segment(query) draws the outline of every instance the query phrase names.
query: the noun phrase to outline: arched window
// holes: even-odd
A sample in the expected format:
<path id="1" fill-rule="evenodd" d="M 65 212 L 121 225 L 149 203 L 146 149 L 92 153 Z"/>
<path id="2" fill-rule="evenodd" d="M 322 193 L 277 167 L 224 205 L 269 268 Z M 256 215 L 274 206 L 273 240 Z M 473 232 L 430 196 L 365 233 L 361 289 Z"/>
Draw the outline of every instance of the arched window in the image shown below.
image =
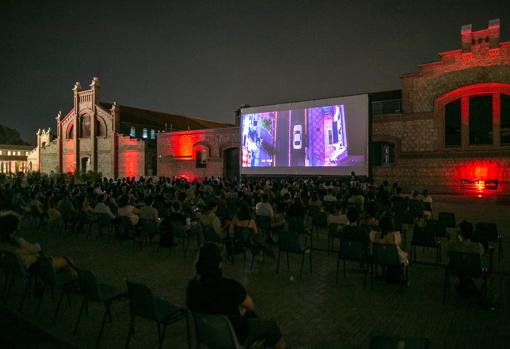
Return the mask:
<path id="1" fill-rule="evenodd" d="M 207 150 L 203 149 L 202 149 L 195 151 L 196 164 L 196 168 L 206 168 L 207 166 Z"/>
<path id="2" fill-rule="evenodd" d="M 66 134 L 66 139 L 73 139 L 74 137 L 74 125 L 69 125 L 71 126 L 68 126 Z"/>
<path id="3" fill-rule="evenodd" d="M 439 123 L 443 129 L 443 138 L 439 138 L 439 146 L 461 148 L 480 149 L 480 145 L 484 148 L 510 145 L 510 84 L 494 83 L 482 83 L 473 85 L 465 86 L 449 92 L 439 97 L 437 103 L 439 114 Z"/>
<path id="4" fill-rule="evenodd" d="M 106 136 L 106 129 L 103 121 L 98 118 L 95 122 L 95 130 L 96 136 Z"/>
<path id="5" fill-rule="evenodd" d="M 86 137 L 90 137 L 91 133 L 90 128 L 91 130 L 90 123 L 90 118 L 88 115 L 84 115 L 81 119 L 80 130 L 80 136 L 85 138 Z"/>

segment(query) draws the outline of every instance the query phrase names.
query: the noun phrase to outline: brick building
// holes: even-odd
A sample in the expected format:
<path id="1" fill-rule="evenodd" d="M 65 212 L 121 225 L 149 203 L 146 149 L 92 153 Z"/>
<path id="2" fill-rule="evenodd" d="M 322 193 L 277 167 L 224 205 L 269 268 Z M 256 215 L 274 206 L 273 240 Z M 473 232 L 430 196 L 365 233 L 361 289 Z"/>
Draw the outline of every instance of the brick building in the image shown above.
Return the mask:
<path id="1" fill-rule="evenodd" d="M 156 175 L 156 137 L 159 132 L 171 130 L 191 130 L 224 127 L 228 124 L 183 116 L 151 111 L 109 103 L 100 102 L 100 86 L 98 78 L 94 78 L 88 90 L 82 90 L 80 83 L 76 83 L 73 89 L 73 108 L 65 114 L 59 113 L 56 119 L 56 135 L 52 134 L 51 129 L 38 131 L 36 148 L 28 155 L 33 169 L 45 173 L 55 172 L 59 173 L 96 171 L 101 172 L 103 176 L 115 178 Z"/>
<path id="2" fill-rule="evenodd" d="M 29 154 L 32 150 L 34 146 L 25 145 L 0 144 L 0 174 L 15 174 L 21 172 L 25 173 L 30 170 L 30 166 L 27 160 Z"/>
<path id="3" fill-rule="evenodd" d="M 472 31 L 471 24 L 461 27 L 461 49 L 440 53 L 440 61 L 421 65 L 419 71 L 401 76 L 402 88 L 400 97 L 372 102 L 372 174 L 376 180 L 388 179 L 399 182 L 406 189 L 419 189 L 428 188 L 434 192 L 461 192 L 467 189 L 482 189 L 485 185 L 500 192 L 509 192 L 508 182 L 510 174 L 510 42 L 500 42 L 500 20 L 491 20 L 487 29 Z M 383 108 L 386 102 L 390 103 L 389 108 Z"/>
<path id="4" fill-rule="evenodd" d="M 239 166 L 240 132 L 239 127 L 228 127 L 224 128 L 210 129 L 176 132 L 165 132 L 158 134 L 157 144 L 158 162 L 158 176 L 170 176 L 185 177 L 189 179 L 193 179 L 197 177 L 224 177 L 231 178 L 239 176 Z"/>
<path id="5" fill-rule="evenodd" d="M 440 53 L 440 61 L 421 65 L 418 72 L 402 75 L 402 90 L 370 94 L 371 125 L 370 164 L 371 173 L 376 181 L 388 180 L 399 183 L 406 191 L 427 188 L 432 192 L 441 193 L 463 192 L 468 189 L 478 191 L 486 187 L 497 192 L 509 193 L 510 156 L 510 42 L 500 42 L 500 20 L 490 20 L 488 28 L 473 32 L 470 24 L 461 28 L 461 49 Z M 170 133 L 158 134 L 158 175 L 196 177 L 213 176 L 230 176 L 228 160 L 239 166 L 239 155 L 229 158 L 230 150 L 239 146 L 239 128 Z"/>

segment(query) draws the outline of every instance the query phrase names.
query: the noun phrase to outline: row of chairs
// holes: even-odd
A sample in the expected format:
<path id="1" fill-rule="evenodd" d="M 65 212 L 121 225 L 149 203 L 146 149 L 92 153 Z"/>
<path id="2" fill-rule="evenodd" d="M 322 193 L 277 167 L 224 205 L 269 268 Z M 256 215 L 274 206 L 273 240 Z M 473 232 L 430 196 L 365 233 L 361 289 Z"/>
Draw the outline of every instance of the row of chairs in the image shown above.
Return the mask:
<path id="1" fill-rule="evenodd" d="M 38 315 L 45 292 L 49 289 L 53 302 L 55 298 L 55 293 L 60 292 L 52 319 L 52 324 L 56 323 L 65 296 L 70 304 L 71 294 L 78 294 L 82 296 L 82 300 L 73 333 L 77 334 L 84 310 L 88 314 L 88 304 L 92 302 L 104 305 L 104 312 L 96 342 L 96 347 L 99 347 L 107 320 L 112 321 L 111 307 L 114 302 L 128 298 L 130 306 L 130 323 L 126 346 L 128 346 L 134 331 L 135 318 L 140 317 L 157 322 L 159 344 L 161 348 L 164 340 L 166 326 L 176 322 L 182 319 L 186 320 L 188 347 L 191 347 L 188 314 L 186 307 L 173 304 L 153 295 L 151 290 L 147 286 L 137 283 L 127 281 L 127 292 L 118 289 L 110 285 L 98 282 L 94 273 L 90 271 L 79 269 L 76 274 L 71 272 L 55 272 L 49 257 L 41 256 L 38 260 L 38 266 L 36 271 L 32 273 L 27 272 L 18 256 L 14 253 L 9 251 L 2 251 L 0 263 L 4 273 L 5 282 L 2 291 L 2 301 L 7 302 L 16 279 L 24 279 L 25 284 L 18 310 L 22 311 L 24 303 L 32 288 L 37 284 L 40 289 L 35 311 Z"/>
<path id="2" fill-rule="evenodd" d="M 104 329 L 107 321 L 112 322 L 111 308 L 113 303 L 127 298 L 129 300 L 130 322 L 126 342 L 127 349 L 135 332 L 135 319 L 139 317 L 156 323 L 159 348 L 163 346 L 166 327 L 184 319 L 186 326 L 187 347 L 191 349 L 191 337 L 189 321 L 189 312 L 186 307 L 171 303 L 164 299 L 155 296 L 150 288 L 143 284 L 126 281 L 127 292 L 118 289 L 107 284 L 99 283 L 94 273 L 90 271 L 79 269 L 76 274 L 68 272 L 54 272 L 50 258 L 42 256 L 39 260 L 37 273 L 31 274 L 25 271 L 21 262 L 16 254 L 2 250 L 0 264 L 4 272 L 4 276 L 9 282 L 8 291 L 5 284 L 2 293 L 3 302 L 7 302 L 4 292 L 10 293 L 13 280 L 17 278 L 25 279 L 26 284 L 18 310 L 22 311 L 23 304 L 34 283 L 38 282 L 42 288 L 35 308 L 38 314 L 45 291 L 49 289 L 53 301 L 55 292 L 60 291 L 60 295 L 52 319 L 52 324 L 56 323 L 63 299 L 66 295 L 69 303 L 71 295 L 76 293 L 82 296 L 82 300 L 73 333 L 77 334 L 84 310 L 88 314 L 88 306 L 90 302 L 101 304 L 105 308 L 95 346 L 99 348 Z M 198 346 L 204 343 L 208 348 L 237 349 L 243 348 L 238 341 L 229 319 L 225 316 L 193 313 Z"/>

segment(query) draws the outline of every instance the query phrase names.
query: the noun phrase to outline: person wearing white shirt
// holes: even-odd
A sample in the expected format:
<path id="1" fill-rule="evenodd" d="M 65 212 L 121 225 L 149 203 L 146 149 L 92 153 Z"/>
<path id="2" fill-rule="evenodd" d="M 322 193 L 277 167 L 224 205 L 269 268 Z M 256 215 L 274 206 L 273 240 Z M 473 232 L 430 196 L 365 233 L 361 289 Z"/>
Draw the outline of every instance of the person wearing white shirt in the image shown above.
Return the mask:
<path id="1" fill-rule="evenodd" d="M 94 213 L 103 214 L 104 214 L 108 215 L 111 219 L 115 218 L 112 212 L 111 211 L 110 207 L 109 207 L 104 203 L 105 197 L 104 195 L 99 195 L 97 199 L 97 203 L 94 209 L 93 210 Z"/>
<path id="2" fill-rule="evenodd" d="M 274 211 L 270 203 L 269 202 L 269 196 L 265 193 L 262 197 L 262 202 L 257 203 L 255 209 L 256 215 L 259 216 L 264 216 L 272 218 L 274 218 Z"/>

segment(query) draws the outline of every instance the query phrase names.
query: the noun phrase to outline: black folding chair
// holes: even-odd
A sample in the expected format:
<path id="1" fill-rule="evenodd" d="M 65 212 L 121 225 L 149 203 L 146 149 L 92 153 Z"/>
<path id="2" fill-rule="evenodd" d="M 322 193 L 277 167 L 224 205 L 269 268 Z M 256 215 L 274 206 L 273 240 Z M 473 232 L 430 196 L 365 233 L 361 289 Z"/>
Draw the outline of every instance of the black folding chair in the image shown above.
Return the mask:
<path id="1" fill-rule="evenodd" d="M 384 270 L 385 267 L 387 271 L 393 269 L 398 270 L 399 276 L 399 282 L 401 285 L 401 292 L 403 292 L 407 279 L 407 269 L 400 259 L 397 246 L 392 244 L 388 244 L 374 243 L 372 250 L 372 280 L 371 285 L 373 288 L 373 282 L 377 275 L 377 266 L 381 266 Z"/>
<path id="2" fill-rule="evenodd" d="M 364 281 L 364 285 L 366 285 L 366 279 L 368 274 L 369 268 L 369 257 L 367 247 L 364 242 L 359 240 L 355 240 L 341 239 L 340 244 L 340 250 L 338 254 L 337 262 L 336 275 L 336 283 L 338 283 L 338 278 L 339 264 L 341 259 L 343 262 L 343 273 L 346 278 L 346 260 L 353 261 L 360 263 L 365 266 L 364 272 L 365 276 Z"/>
<path id="3" fill-rule="evenodd" d="M 111 304 L 115 301 L 121 299 L 127 295 L 127 293 L 119 290 L 107 284 L 98 283 L 95 275 L 91 271 L 85 270 L 78 270 L 80 288 L 83 295 L 83 298 L 75 327 L 74 334 L 77 333 L 83 311 L 86 307 L 88 314 L 88 302 L 95 302 L 103 305 L 105 309 L 99 333 L 96 342 L 96 348 L 99 347 L 100 342 L 104 329 L 107 317 L 110 323 L 112 321 L 111 310 Z"/>
<path id="4" fill-rule="evenodd" d="M 162 348 L 165 336 L 166 327 L 171 324 L 184 319 L 186 321 L 187 337 L 187 342 L 188 348 L 191 348 L 190 333 L 187 309 L 182 306 L 173 304 L 159 297 L 155 297 L 150 289 L 146 286 L 142 284 L 126 281 L 128 292 L 130 308 L 130 323 L 126 346 L 128 349 L 131 338 L 134 334 L 134 325 L 135 317 L 140 317 L 150 321 L 156 322 L 158 334 L 159 348 Z"/>
<path id="5" fill-rule="evenodd" d="M 487 298 L 487 288 L 489 271 L 483 268 L 481 262 L 481 255 L 477 253 L 466 253 L 453 251 L 449 251 L 448 254 L 449 261 L 445 269 L 445 276 L 443 292 L 443 305 L 449 296 L 450 290 L 450 275 L 458 276 L 460 278 L 470 278 L 481 279 L 483 282 L 481 291 L 482 297 Z"/>
<path id="6" fill-rule="evenodd" d="M 436 268 L 441 262 L 441 241 L 436 238 L 435 230 L 435 226 L 431 224 L 428 224 L 424 227 L 414 226 L 413 235 L 411 243 L 411 259 L 415 262 L 417 257 L 416 250 L 417 245 L 424 248 L 432 248 L 436 250 Z"/>
<path id="7" fill-rule="evenodd" d="M 302 278 L 303 271 L 305 258 L 307 252 L 309 255 L 310 273 L 312 273 L 312 258 L 311 249 L 304 247 L 300 242 L 298 234 L 294 232 L 282 232 L 280 234 L 279 245 L 278 243 L 279 249 L 277 259 L 277 268 L 276 272 L 279 273 L 280 259 L 281 252 L 285 252 L 286 254 L 288 270 L 290 270 L 289 253 L 301 255 L 302 257 L 300 272 L 300 278 Z"/>
<path id="8" fill-rule="evenodd" d="M 473 238 L 473 241 L 479 242 L 483 244 L 486 250 L 488 249 L 489 242 L 494 242 L 498 244 L 498 262 L 500 262 L 503 255 L 503 242 L 502 236 L 498 231 L 496 223 L 482 222 L 478 222 L 475 226 L 475 230 Z"/>

